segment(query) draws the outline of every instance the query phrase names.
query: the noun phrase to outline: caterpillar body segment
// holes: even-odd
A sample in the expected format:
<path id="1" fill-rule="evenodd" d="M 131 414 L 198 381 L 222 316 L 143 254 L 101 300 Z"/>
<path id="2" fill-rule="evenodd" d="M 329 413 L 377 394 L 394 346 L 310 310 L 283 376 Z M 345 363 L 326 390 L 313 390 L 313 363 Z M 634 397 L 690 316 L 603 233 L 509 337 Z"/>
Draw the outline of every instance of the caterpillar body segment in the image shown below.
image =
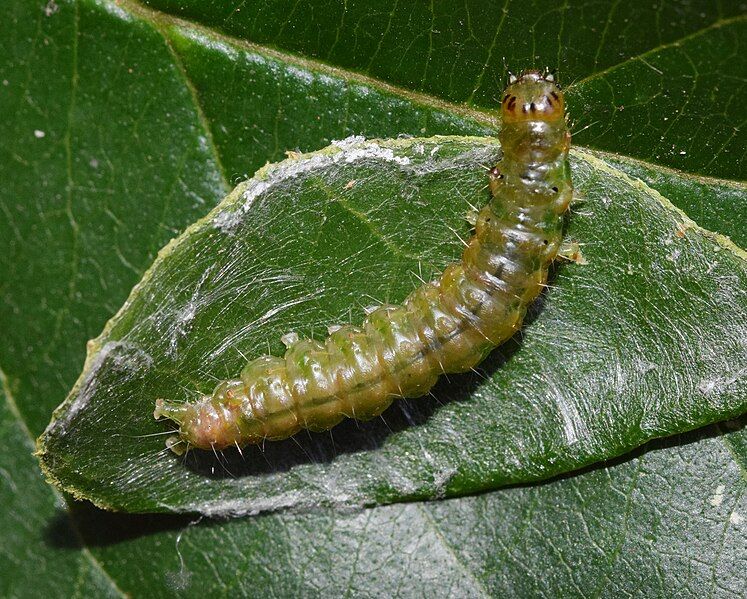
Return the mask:
<path id="1" fill-rule="evenodd" d="M 422 396 L 428 392 L 441 374 L 465 372 L 480 363 L 489 352 L 512 336 L 520 326 L 526 311 L 547 281 L 548 268 L 562 246 L 563 217 L 573 196 L 568 157 L 570 142 L 562 93 L 550 77 L 530 70 L 508 85 L 502 98 L 501 160 L 489 173 L 491 201 L 476 214 L 475 231 L 459 261 L 448 266 L 438 280 L 417 287 L 401 305 L 384 305 L 367 314 L 361 326 L 342 326 L 330 334 L 324 342 L 289 337 L 285 357 L 263 356 L 247 363 L 237 379 L 220 382 L 212 394 L 194 402 L 156 401 L 155 418 L 167 417 L 179 425 L 178 434 L 167 443 L 177 453 L 191 447 L 216 450 L 289 437 L 303 428 L 320 432 L 337 425 L 344 417 L 366 420 L 382 413 L 395 398 Z"/>

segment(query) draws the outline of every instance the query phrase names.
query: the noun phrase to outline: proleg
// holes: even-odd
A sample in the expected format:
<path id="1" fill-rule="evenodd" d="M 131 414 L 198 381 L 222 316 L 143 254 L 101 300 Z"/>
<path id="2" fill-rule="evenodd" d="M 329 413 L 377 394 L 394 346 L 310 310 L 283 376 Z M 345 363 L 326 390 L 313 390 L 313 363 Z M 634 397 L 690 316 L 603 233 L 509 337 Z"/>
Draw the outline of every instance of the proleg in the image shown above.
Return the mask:
<path id="1" fill-rule="evenodd" d="M 438 279 L 414 289 L 401 305 L 383 305 L 367 315 L 360 326 L 337 327 L 323 342 L 288 337 L 285 356 L 263 356 L 249 362 L 235 379 L 220 382 L 212 393 L 191 402 L 159 399 L 156 403 L 154 418 L 167 418 L 178 424 L 178 431 L 166 444 L 179 454 L 189 448 L 215 450 L 288 438 L 300 430 L 323 431 L 336 426 L 344 418 L 369 419 L 382 413 L 397 398 L 416 398 L 429 392 L 441 374 L 466 372 L 475 366 L 519 329 L 527 309 L 546 284 L 549 268 L 562 246 L 564 217 L 573 194 L 568 159 L 570 143 L 563 94 L 551 76 L 529 70 L 507 86 L 501 101 L 502 126 L 499 137 L 503 153 L 501 160 L 488 173 L 491 199 L 476 216 L 475 229 L 460 260 L 449 265 Z"/>

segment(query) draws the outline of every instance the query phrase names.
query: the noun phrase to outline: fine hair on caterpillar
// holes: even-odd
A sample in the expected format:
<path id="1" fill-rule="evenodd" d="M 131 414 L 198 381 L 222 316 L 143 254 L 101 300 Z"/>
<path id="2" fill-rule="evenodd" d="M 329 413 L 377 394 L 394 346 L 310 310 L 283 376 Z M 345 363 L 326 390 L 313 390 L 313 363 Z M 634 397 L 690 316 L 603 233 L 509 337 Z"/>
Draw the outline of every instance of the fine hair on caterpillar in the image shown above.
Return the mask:
<path id="1" fill-rule="evenodd" d="M 319 432 L 329 430 L 345 418 L 368 420 L 380 415 L 396 398 L 417 398 L 429 393 L 441 374 L 466 372 L 476 367 L 489 353 L 519 331 L 528 308 L 547 284 L 548 270 L 558 255 L 578 253 L 563 247 L 563 223 L 573 194 L 568 157 L 570 142 L 563 94 L 551 75 L 530 70 L 512 79 L 501 97 L 502 126 L 499 135 L 503 156 L 486 174 L 491 198 L 470 221 L 475 227 L 459 261 L 449 264 L 436 280 L 417 286 L 401 305 L 383 305 L 367 313 L 360 326 L 347 325 L 334 328 L 323 342 L 285 334 L 285 357 L 266 355 L 249 361 L 236 378 L 220 381 L 213 392 L 190 402 L 158 398 L 153 416 L 177 422 L 179 432 L 166 443 L 177 454 L 191 447 L 213 451 L 285 439 L 302 429 Z"/>

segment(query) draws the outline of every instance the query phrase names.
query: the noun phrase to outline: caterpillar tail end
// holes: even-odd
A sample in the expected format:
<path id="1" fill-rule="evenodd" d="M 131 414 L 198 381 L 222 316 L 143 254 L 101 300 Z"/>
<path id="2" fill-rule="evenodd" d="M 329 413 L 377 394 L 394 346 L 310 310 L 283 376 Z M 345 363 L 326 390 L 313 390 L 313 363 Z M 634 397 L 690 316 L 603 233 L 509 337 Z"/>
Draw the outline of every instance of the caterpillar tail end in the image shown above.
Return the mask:
<path id="1" fill-rule="evenodd" d="M 181 425 L 187 410 L 186 404 L 169 402 L 159 398 L 156 401 L 156 406 L 153 414 L 155 419 L 167 418 Z M 166 439 L 166 447 L 177 455 L 183 455 L 189 448 L 189 443 L 178 434 L 174 434 Z"/>
<path id="2" fill-rule="evenodd" d="M 184 403 L 180 403 L 170 402 L 160 398 L 156 400 L 156 406 L 153 414 L 155 419 L 167 418 L 181 425 L 187 410 L 187 405 Z"/>

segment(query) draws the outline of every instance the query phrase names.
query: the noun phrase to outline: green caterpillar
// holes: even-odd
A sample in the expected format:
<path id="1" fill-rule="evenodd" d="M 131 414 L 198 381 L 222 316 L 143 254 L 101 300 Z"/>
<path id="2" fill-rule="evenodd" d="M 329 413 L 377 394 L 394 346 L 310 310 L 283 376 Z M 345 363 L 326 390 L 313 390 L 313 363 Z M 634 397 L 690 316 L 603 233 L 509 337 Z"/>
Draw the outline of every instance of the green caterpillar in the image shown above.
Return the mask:
<path id="1" fill-rule="evenodd" d="M 193 402 L 157 400 L 154 418 L 166 417 L 179 424 L 178 434 L 166 442 L 178 454 L 191 447 L 216 450 L 288 438 L 303 428 L 318 432 L 332 428 L 346 417 L 367 420 L 382 413 L 397 398 L 426 395 L 441 374 L 465 372 L 475 366 L 519 329 L 526 311 L 547 281 L 548 268 L 561 249 L 563 222 L 573 194 L 568 161 L 570 133 L 567 127 L 563 94 L 551 76 L 531 70 L 511 79 L 502 99 L 502 126 L 499 137 L 504 155 L 489 173 L 490 200 L 474 221 L 475 231 L 459 261 L 448 266 L 438 280 L 415 289 L 400 306 L 382 306 L 369 313 L 360 327 L 344 326 L 331 333 L 324 343 L 306 339 L 290 339 L 285 357 L 263 356 L 247 363 L 237 379 L 220 382 L 212 394 Z"/>

